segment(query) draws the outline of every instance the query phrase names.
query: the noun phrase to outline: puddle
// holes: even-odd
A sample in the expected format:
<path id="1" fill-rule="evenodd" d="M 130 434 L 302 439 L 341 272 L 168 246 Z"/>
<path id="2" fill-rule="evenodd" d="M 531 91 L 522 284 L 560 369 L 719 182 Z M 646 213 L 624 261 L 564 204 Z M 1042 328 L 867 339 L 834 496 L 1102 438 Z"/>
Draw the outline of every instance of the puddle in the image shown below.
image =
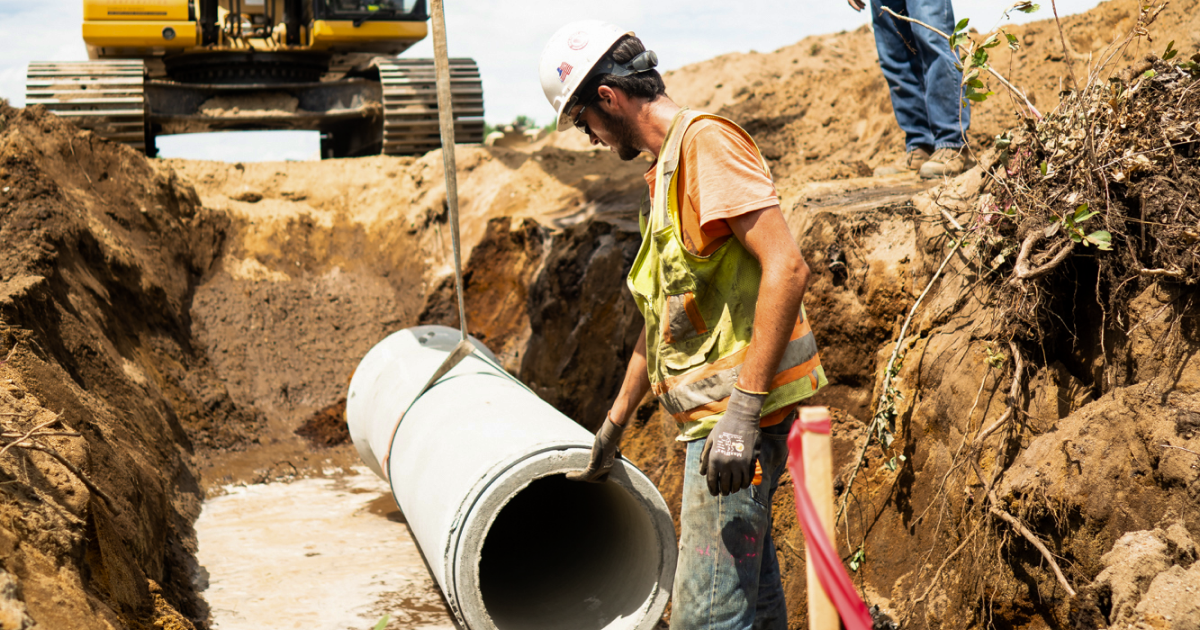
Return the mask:
<path id="1" fill-rule="evenodd" d="M 198 562 L 207 573 L 207 587 L 201 592 L 211 607 L 212 630 L 300 629 L 305 630 L 370 630 L 385 613 L 391 616 L 388 630 L 454 630 L 454 623 L 385 483 L 364 467 L 355 467 L 351 474 L 334 478 L 308 478 L 288 482 L 224 487 L 220 496 L 208 498 L 196 526 L 199 542 Z"/>

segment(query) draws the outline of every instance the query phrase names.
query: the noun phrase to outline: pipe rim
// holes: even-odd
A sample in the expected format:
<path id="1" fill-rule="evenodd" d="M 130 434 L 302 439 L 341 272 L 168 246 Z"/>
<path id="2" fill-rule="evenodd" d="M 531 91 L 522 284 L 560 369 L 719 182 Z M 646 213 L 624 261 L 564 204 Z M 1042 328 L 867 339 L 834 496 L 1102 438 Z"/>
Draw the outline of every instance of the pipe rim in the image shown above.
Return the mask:
<path id="1" fill-rule="evenodd" d="M 446 551 L 446 578 L 455 596 L 452 608 L 464 626 L 473 630 L 498 630 L 489 615 L 476 613 L 487 610 L 479 583 L 479 550 L 503 508 L 522 491 L 538 480 L 583 469 L 590 460 L 590 446 L 581 445 L 534 453 L 506 467 L 499 475 L 492 475 L 458 525 L 458 530 Z M 659 555 L 656 585 L 641 606 L 641 621 L 635 626 L 621 626 L 636 630 L 652 630 L 661 618 L 671 594 L 678 552 L 675 529 L 668 507 L 658 490 L 646 475 L 628 460 L 618 459 L 606 483 L 615 483 L 642 507 L 654 530 Z M 470 541 L 479 541 L 474 564 L 464 556 L 470 549 Z"/>

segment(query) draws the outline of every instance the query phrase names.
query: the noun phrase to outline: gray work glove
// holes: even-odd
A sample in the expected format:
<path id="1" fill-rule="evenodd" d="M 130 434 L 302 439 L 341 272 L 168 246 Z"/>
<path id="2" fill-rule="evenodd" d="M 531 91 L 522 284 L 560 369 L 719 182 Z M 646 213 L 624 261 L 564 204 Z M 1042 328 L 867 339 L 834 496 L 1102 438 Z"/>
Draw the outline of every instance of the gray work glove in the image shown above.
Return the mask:
<path id="1" fill-rule="evenodd" d="M 702 452 L 699 473 L 707 477 L 708 490 L 712 496 L 733 494 L 751 485 L 754 473 L 754 466 L 759 454 L 761 443 L 759 423 L 761 410 L 767 395 L 748 393 L 735 387 L 724 415 L 717 423 L 708 436 Z"/>
<path id="2" fill-rule="evenodd" d="M 607 417 L 597 433 L 591 452 L 591 458 L 588 465 L 584 470 L 567 474 L 566 479 L 573 481 L 581 481 L 599 483 L 606 481 L 609 473 L 614 464 L 618 446 L 624 431 L 624 427 L 617 425 Z"/>

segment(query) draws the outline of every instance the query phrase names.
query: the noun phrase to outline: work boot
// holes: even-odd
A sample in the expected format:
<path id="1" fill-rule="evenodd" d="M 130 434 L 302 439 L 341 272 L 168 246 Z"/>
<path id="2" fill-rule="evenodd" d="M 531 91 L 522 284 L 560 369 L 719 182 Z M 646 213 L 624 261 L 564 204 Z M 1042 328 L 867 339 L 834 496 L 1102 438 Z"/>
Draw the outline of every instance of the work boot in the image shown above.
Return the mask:
<path id="1" fill-rule="evenodd" d="M 956 176 L 966 171 L 975 164 L 966 156 L 966 146 L 957 148 L 945 148 L 937 149 L 929 159 L 919 169 L 920 178 L 931 179 Z"/>
<path id="2" fill-rule="evenodd" d="M 874 169 L 874 176 L 890 175 L 904 173 L 910 173 L 917 172 L 930 158 L 930 152 L 924 147 L 919 146 L 906 152 L 904 156 L 891 164 Z"/>

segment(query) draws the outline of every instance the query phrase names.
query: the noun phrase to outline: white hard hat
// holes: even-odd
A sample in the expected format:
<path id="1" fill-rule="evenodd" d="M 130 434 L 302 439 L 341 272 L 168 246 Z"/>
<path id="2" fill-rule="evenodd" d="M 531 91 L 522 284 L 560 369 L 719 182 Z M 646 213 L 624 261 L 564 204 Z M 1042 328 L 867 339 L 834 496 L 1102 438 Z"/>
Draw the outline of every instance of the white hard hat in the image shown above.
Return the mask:
<path id="1" fill-rule="evenodd" d="M 558 30 L 549 40 L 541 55 L 539 69 L 541 84 L 546 97 L 557 113 L 557 131 L 564 131 L 570 128 L 573 122 L 569 117 L 569 111 L 576 91 L 590 75 L 597 64 L 623 35 L 634 35 L 633 31 L 625 31 L 611 24 L 598 20 L 583 20 L 570 23 Z"/>

